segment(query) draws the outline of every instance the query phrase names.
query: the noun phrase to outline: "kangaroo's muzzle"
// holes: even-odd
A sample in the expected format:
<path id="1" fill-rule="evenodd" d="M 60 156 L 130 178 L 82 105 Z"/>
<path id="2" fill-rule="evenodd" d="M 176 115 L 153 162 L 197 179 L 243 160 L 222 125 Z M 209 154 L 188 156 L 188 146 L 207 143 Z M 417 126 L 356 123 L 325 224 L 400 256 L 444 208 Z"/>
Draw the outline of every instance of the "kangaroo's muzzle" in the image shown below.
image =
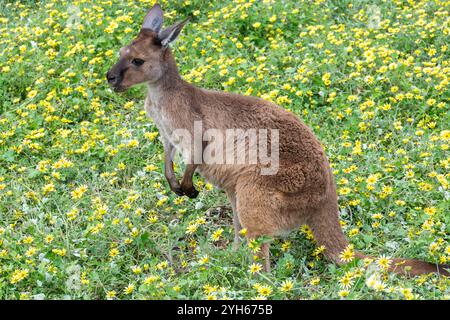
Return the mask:
<path id="1" fill-rule="evenodd" d="M 109 84 L 113 89 L 114 91 L 119 92 L 124 91 L 124 89 L 121 85 L 121 83 L 123 79 L 123 77 L 121 73 L 116 73 L 111 70 L 107 72 L 106 77 Z"/>

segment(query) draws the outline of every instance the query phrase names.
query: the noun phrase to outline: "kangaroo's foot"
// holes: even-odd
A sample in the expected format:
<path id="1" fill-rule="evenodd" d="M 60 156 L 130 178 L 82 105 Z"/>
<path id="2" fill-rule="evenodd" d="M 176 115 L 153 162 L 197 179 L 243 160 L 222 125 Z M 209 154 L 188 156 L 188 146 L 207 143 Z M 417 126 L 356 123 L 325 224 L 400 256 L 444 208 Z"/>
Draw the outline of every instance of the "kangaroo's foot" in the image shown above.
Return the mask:
<path id="1" fill-rule="evenodd" d="M 184 194 L 185 195 L 192 199 L 195 198 L 199 195 L 199 191 L 197 190 L 193 187 L 189 188 L 186 188 L 188 189 L 182 188 L 182 191 Z"/>
<path id="2" fill-rule="evenodd" d="M 176 195 L 181 196 L 185 195 L 184 191 L 182 189 L 179 185 L 175 186 L 170 185 L 170 187 L 171 191 L 175 193 Z"/>

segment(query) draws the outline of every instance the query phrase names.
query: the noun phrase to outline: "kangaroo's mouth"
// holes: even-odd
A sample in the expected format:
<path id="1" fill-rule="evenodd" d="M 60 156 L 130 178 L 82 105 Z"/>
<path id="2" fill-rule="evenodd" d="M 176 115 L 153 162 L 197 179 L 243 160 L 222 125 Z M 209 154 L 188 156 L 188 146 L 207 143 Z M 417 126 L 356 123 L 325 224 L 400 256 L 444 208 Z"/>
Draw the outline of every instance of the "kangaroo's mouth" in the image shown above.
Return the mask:
<path id="1" fill-rule="evenodd" d="M 109 71 L 108 71 L 106 75 L 107 80 L 112 89 L 116 92 L 122 92 L 126 90 L 128 88 L 127 87 L 122 85 L 123 76 L 121 73 L 117 75 L 116 73 Z"/>
<path id="2" fill-rule="evenodd" d="M 112 90 L 117 93 L 120 93 L 125 91 L 129 88 L 126 86 L 124 86 L 120 83 L 118 84 L 111 85 Z"/>
<path id="3" fill-rule="evenodd" d="M 114 86 L 112 87 L 113 91 L 118 93 L 123 92 L 127 90 L 127 88 L 119 85 L 120 86 Z"/>

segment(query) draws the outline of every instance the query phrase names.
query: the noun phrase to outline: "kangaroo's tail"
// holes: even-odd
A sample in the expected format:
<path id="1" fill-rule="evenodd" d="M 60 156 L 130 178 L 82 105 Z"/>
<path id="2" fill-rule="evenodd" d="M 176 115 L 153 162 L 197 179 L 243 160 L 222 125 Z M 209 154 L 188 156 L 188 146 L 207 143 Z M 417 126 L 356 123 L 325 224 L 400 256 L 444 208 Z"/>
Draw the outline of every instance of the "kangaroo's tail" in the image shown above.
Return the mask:
<path id="1" fill-rule="evenodd" d="M 309 224 L 312 229 L 317 245 L 325 247 L 324 256 L 329 259 L 338 264 L 346 264 L 340 257 L 341 253 L 346 249 L 349 244 L 343 232 L 339 222 L 339 215 L 336 200 L 336 207 L 332 201 L 330 205 L 325 205 L 322 209 L 317 211 L 315 215 L 311 217 Z M 392 259 L 388 270 L 395 273 L 413 276 L 432 273 L 437 273 L 441 275 L 450 276 L 450 272 L 444 269 L 446 268 L 450 270 L 450 266 L 438 265 L 414 259 L 409 259 L 396 258 Z M 360 258 L 374 258 L 365 255 L 359 252 L 355 252 L 355 257 Z"/>

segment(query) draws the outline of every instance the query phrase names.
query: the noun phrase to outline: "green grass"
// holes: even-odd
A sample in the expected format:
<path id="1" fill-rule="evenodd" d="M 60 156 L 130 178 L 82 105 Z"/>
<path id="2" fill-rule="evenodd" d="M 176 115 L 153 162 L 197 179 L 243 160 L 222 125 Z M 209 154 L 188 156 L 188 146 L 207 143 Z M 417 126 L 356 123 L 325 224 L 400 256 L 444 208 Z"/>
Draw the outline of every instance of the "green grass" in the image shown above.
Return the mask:
<path id="1" fill-rule="evenodd" d="M 117 51 L 137 34 L 144 14 L 152 2 L 118 1 L 1 2 L 0 27 L 0 299 L 104 299 L 257 298 L 280 299 L 449 299 L 449 280 L 433 275 L 410 279 L 386 273 L 376 267 L 365 268 L 362 260 L 339 267 L 316 256 L 307 227 L 272 245 L 272 274 L 251 273 L 252 251 L 244 242 L 237 255 L 230 250 L 233 235 L 230 210 L 216 211 L 214 207 L 229 206 L 224 195 L 196 176 L 196 183 L 202 194 L 196 199 L 178 198 L 170 191 L 163 175 L 162 146 L 156 135 L 157 129 L 143 111 L 145 86 L 140 86 L 118 96 L 107 87 L 104 75 L 117 58 Z M 261 96 L 299 115 L 322 141 L 332 164 L 338 186 L 343 227 L 355 248 L 377 256 L 420 258 L 432 262 L 450 262 L 449 128 L 448 89 L 450 70 L 448 1 L 207 1 L 162 1 L 167 24 L 191 15 L 191 21 L 173 47 L 182 77 L 198 86 Z"/>

